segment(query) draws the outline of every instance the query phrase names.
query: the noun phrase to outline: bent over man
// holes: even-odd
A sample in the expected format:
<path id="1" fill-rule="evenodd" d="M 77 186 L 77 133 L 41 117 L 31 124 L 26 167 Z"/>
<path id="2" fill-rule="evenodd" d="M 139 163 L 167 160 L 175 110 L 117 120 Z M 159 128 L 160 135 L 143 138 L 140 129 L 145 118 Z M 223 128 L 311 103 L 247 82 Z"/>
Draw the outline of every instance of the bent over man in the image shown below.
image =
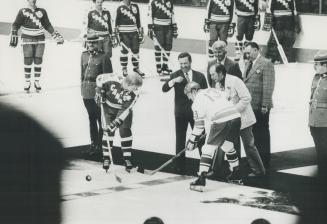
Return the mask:
<path id="1" fill-rule="evenodd" d="M 131 73 L 122 80 L 119 80 L 117 75 L 111 74 L 104 74 L 97 77 L 97 94 L 96 99 L 98 103 L 101 103 L 102 111 L 102 123 L 104 134 L 104 138 L 102 142 L 103 154 L 103 168 L 107 171 L 109 168 L 111 161 L 109 149 L 113 146 L 113 142 L 115 130 L 119 129 L 121 140 L 121 147 L 125 163 L 126 171 L 130 171 L 133 167 L 132 154 L 132 141 L 133 139 L 131 130 L 133 113 L 132 109 L 138 97 L 137 93 L 135 91 L 142 86 L 143 82 L 142 78 L 136 73 Z M 101 97 L 99 94 L 100 91 Z"/>
<path id="2" fill-rule="evenodd" d="M 43 57 L 45 46 L 45 39 L 44 30 L 48 31 L 52 37 L 58 44 L 62 44 L 64 41 L 63 37 L 56 31 L 54 29 L 49 20 L 46 10 L 42 8 L 38 8 L 36 5 L 36 0 L 27 0 L 28 6 L 19 10 L 18 14 L 12 26 L 10 40 L 10 46 L 15 48 L 18 44 L 18 30 L 22 27 L 22 34 L 21 34 L 23 50 L 24 58 L 24 63 L 25 81 L 24 90 L 29 93 L 31 86 L 31 77 L 33 65 L 34 62 L 34 86 L 36 91 L 40 91 L 41 87 L 39 82 L 41 75 L 41 71 L 42 67 Z"/>
<path id="3" fill-rule="evenodd" d="M 228 181 L 232 183 L 242 183 L 242 181 L 239 166 L 239 161 L 233 143 L 239 135 L 241 123 L 240 114 L 231 102 L 227 101 L 224 94 L 216 89 L 211 88 L 203 90 L 200 89 L 200 85 L 194 82 L 190 82 L 185 87 L 185 93 L 193 103 L 192 108 L 194 116 L 194 127 L 191 136 L 188 140 L 186 146 L 188 150 L 194 150 L 204 128 L 207 134 L 206 141 L 202 149 L 202 153 L 200 161 L 199 174 L 199 178 L 190 184 L 190 190 L 202 191 L 206 183 L 206 177 L 212 165 L 215 152 L 220 147 L 226 154 L 230 167 L 231 173 L 227 178 Z"/>

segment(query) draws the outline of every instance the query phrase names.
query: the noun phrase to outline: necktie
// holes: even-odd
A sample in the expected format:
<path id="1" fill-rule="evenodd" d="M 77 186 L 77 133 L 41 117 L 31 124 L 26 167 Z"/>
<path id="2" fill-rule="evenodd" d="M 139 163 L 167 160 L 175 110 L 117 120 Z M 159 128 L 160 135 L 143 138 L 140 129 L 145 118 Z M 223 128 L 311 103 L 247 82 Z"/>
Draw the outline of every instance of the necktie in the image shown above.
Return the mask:
<path id="1" fill-rule="evenodd" d="M 190 81 L 188 74 L 189 73 L 185 73 L 184 75 L 187 82 L 188 84 Z"/>
<path id="2" fill-rule="evenodd" d="M 245 76 L 247 78 L 249 73 L 252 68 L 253 62 L 251 61 L 249 61 L 249 64 L 246 71 Z"/>

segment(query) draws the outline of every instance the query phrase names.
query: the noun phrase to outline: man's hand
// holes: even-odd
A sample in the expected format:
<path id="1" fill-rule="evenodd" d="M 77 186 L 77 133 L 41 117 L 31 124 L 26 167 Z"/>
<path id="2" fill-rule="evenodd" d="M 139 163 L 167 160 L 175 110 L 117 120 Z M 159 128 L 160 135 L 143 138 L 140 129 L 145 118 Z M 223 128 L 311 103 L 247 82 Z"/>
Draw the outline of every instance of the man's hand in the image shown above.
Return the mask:
<path id="1" fill-rule="evenodd" d="M 52 38 L 56 41 L 57 44 L 63 44 L 64 42 L 64 40 L 62 36 L 58 31 L 54 31 L 52 34 Z"/>
<path id="2" fill-rule="evenodd" d="M 120 127 L 123 122 L 124 121 L 119 118 L 117 118 L 109 124 L 109 128 L 111 131 L 115 131 L 116 129 Z"/>
<path id="3" fill-rule="evenodd" d="M 193 141 L 193 139 L 191 139 L 192 137 L 191 138 L 187 140 L 186 147 L 188 151 L 193 151 L 197 146 L 197 142 Z"/>
<path id="4" fill-rule="evenodd" d="M 174 85 L 176 83 L 180 83 L 185 79 L 181 76 L 179 76 L 173 79 Z"/>

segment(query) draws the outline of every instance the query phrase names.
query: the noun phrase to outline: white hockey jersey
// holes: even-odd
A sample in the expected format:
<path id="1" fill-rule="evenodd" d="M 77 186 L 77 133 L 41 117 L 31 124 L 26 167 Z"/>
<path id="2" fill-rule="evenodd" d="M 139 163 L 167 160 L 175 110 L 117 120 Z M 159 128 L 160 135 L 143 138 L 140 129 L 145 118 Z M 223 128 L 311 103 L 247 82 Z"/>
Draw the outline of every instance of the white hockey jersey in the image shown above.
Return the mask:
<path id="1" fill-rule="evenodd" d="M 195 124 L 192 133 L 193 135 L 198 136 L 200 135 L 205 127 L 208 128 L 210 127 L 212 123 L 221 123 L 237 118 L 241 116 L 233 104 L 227 100 L 223 92 L 216 90 L 218 89 L 210 88 L 209 89 L 199 90 L 199 92 L 196 96 L 193 103 L 192 108 L 193 111 Z"/>

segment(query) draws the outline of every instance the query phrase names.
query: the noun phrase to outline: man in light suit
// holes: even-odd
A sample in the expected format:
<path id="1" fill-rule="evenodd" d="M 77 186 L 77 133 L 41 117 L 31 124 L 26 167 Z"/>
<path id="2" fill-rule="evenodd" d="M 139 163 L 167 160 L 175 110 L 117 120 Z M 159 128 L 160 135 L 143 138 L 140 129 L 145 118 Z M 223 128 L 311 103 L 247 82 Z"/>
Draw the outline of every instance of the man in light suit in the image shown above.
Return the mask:
<path id="1" fill-rule="evenodd" d="M 174 87 L 175 93 L 175 122 L 176 144 L 176 154 L 183 150 L 185 148 L 186 134 L 189 123 L 193 129 L 194 124 L 193 113 L 191 108 L 192 102 L 184 93 L 184 89 L 187 83 L 192 81 L 198 83 L 202 89 L 207 88 L 207 84 L 205 76 L 201 73 L 197 71 L 191 69 L 192 58 L 189 53 L 184 52 L 178 56 L 178 60 L 180 64 L 180 69 L 170 75 L 170 80 L 166 81 L 162 88 L 162 92 L 167 92 Z M 178 158 L 177 163 L 176 171 L 181 174 L 185 174 L 186 162 L 185 153 Z"/>
<path id="2" fill-rule="evenodd" d="M 255 142 L 255 144 L 258 149 L 263 162 L 265 168 L 269 171 L 270 165 L 270 140 L 269 119 L 270 111 L 273 106 L 272 97 L 274 89 L 275 81 L 275 72 L 274 67 L 272 62 L 260 54 L 260 50 L 258 44 L 254 42 L 249 42 L 245 47 L 244 53 L 249 62 L 246 67 L 243 79 L 246 85 L 250 92 L 252 98 L 251 105 L 255 114 L 257 122 L 253 127 L 253 131 Z"/>
<path id="3" fill-rule="evenodd" d="M 215 58 L 214 60 L 209 61 L 207 69 L 207 76 L 208 82 L 210 87 L 215 87 L 215 83 L 212 79 L 209 73 L 209 68 L 214 64 L 223 64 L 225 67 L 227 74 L 229 74 L 237 77 L 241 79 L 242 79 L 242 73 L 241 71 L 238 63 L 234 61 L 227 57 L 227 51 L 226 46 L 227 48 L 226 42 L 217 40 L 219 41 L 214 42 L 212 48 L 214 52 Z"/>

